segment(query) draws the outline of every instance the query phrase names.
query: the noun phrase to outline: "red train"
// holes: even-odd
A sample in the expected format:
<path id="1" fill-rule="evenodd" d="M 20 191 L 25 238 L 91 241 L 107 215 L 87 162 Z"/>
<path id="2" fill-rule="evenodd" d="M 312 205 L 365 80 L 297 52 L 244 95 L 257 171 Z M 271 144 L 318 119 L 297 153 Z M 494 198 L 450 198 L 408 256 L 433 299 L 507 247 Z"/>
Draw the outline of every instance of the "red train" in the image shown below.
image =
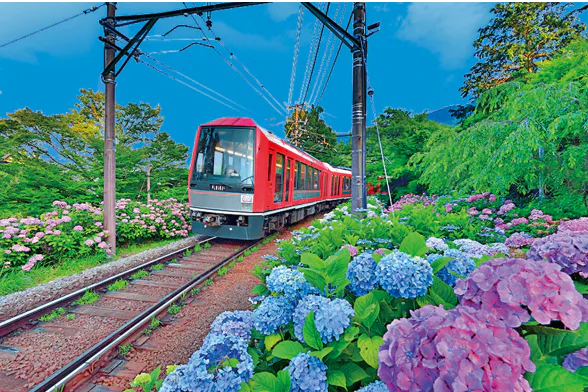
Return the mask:
<path id="1" fill-rule="evenodd" d="M 256 239 L 320 211 L 331 208 L 340 202 L 351 197 L 351 170 L 332 167 L 282 140 L 272 133 L 260 127 L 251 118 L 221 118 L 200 126 L 197 132 L 191 161 L 188 188 L 193 233 L 236 239 Z"/>

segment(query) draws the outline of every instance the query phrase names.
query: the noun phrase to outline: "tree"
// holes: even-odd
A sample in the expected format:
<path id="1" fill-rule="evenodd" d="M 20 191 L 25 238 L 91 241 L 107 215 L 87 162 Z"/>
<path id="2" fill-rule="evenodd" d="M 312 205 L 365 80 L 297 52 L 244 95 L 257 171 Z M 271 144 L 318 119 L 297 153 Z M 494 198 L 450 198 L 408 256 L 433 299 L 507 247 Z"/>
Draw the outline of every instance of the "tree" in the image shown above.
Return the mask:
<path id="1" fill-rule="evenodd" d="M 400 109 L 387 108 L 376 119 L 380 132 L 380 136 L 384 158 L 393 196 L 398 196 L 406 193 L 422 191 L 419 187 L 418 180 L 421 169 L 417 166 L 412 166 L 408 164 L 412 156 L 423 151 L 428 139 L 432 133 L 450 127 L 427 119 L 426 113 L 414 115 L 408 111 Z M 375 126 L 367 128 L 367 182 L 374 185 L 380 184 L 385 187 L 384 173 L 381 155 Z"/>
<path id="2" fill-rule="evenodd" d="M 539 3 L 527 3 L 512 2 L 498 4 L 490 11 L 495 15 L 489 25 L 479 30 L 479 37 L 474 43 L 475 55 L 479 60 L 465 76 L 465 81 L 460 90 L 463 97 L 469 96 L 476 99 L 483 91 L 514 79 L 518 75 L 536 72 L 539 62 L 550 59 L 575 39 L 579 37 L 586 28 L 585 24 L 579 21 L 578 15 L 579 9 L 569 12 L 565 11 L 574 4 L 570 3 L 559 3 L 553 2 Z"/>
<path id="3" fill-rule="evenodd" d="M 337 138 L 331 127 L 320 117 L 324 111 L 322 107 L 312 105 L 309 111 L 298 112 L 298 118 L 296 112 L 293 112 L 291 116 L 287 121 L 285 132 L 289 139 L 290 143 L 298 147 L 312 155 L 319 160 L 332 163 L 337 155 Z M 296 121 L 298 121 L 298 127 L 296 127 Z"/>
<path id="4" fill-rule="evenodd" d="M 466 120 L 461 128 L 444 129 L 431 135 L 424 153 L 413 158 L 414 162 L 424 168 L 420 181 L 434 192 L 443 193 L 455 190 L 482 192 L 489 191 L 505 196 L 521 196 L 538 195 L 540 188 L 555 208 L 559 209 L 558 215 L 571 217 L 585 215 L 588 211 L 588 101 L 586 97 L 588 89 L 588 41 L 581 39 L 567 47 L 566 52 L 540 64 L 538 71 L 483 92 L 479 98 L 479 103 L 474 114 Z"/>
<path id="5" fill-rule="evenodd" d="M 103 184 L 103 129 L 104 93 L 82 89 L 74 109 L 67 113 L 48 116 L 27 108 L 8 114 L 7 119 L 0 119 L 0 157 L 10 153 L 10 162 L 0 164 L 0 216 L 16 213 L 36 215 L 50 206 L 52 201 L 58 199 L 73 202 L 88 202 L 97 203 L 102 200 Z M 160 108 L 143 103 L 137 104 L 131 103 L 125 106 L 117 105 L 117 125 L 116 129 L 117 147 L 117 197 L 145 199 L 146 190 L 146 168 L 148 164 L 152 167 L 152 183 L 156 185 L 154 197 L 158 197 L 158 192 L 163 195 L 180 197 L 186 195 L 186 189 L 183 185 L 188 175 L 186 167 L 188 148 L 173 141 L 167 133 L 159 131 L 164 119 L 160 116 Z"/>

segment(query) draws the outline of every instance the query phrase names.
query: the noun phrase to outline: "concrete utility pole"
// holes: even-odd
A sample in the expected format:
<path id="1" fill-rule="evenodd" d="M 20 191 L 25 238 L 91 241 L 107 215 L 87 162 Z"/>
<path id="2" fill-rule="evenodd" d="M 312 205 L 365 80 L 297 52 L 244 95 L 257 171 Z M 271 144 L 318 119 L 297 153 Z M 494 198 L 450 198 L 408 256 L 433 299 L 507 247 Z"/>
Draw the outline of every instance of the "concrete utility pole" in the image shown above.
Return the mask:
<path id="1" fill-rule="evenodd" d="M 367 208 L 366 197 L 367 199 L 365 182 L 366 174 L 366 73 L 364 55 L 367 56 L 365 45 L 366 39 L 366 10 L 365 3 L 361 2 L 354 3 L 353 16 L 354 20 L 353 27 L 354 37 L 360 43 L 360 47 L 354 48 L 352 53 L 353 61 L 352 79 L 353 89 L 352 118 L 352 210 L 363 209 Z"/>
<path id="2" fill-rule="evenodd" d="M 114 68 L 102 78 L 105 85 L 105 111 L 104 150 L 104 203 L 103 207 L 104 225 L 104 229 L 109 232 L 108 240 L 112 253 L 116 254 L 116 223 L 115 210 L 116 196 L 115 192 L 116 180 L 115 137 L 115 73 Z M 108 43 L 115 45 L 115 34 L 110 30 L 106 30 L 106 37 L 104 57 L 106 68 L 115 58 L 115 48 Z M 107 3 L 107 17 L 107 21 L 114 29 L 116 7 L 115 3 Z"/>

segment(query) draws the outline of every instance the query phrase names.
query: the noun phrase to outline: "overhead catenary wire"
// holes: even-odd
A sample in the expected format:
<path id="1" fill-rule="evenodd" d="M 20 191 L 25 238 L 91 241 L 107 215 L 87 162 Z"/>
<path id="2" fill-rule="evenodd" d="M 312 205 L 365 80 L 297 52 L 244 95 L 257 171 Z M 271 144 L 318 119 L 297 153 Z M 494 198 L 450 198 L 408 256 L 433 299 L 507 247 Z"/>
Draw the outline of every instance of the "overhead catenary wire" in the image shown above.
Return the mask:
<path id="1" fill-rule="evenodd" d="M 207 97 L 233 110 L 238 111 L 239 110 L 213 96 L 208 94 L 189 84 L 173 76 L 151 64 L 139 58 L 137 61 L 156 71 L 173 80 L 186 86 L 187 87 L 192 89 Z"/>
<path id="2" fill-rule="evenodd" d="M 275 106 L 264 94 L 260 91 L 244 76 L 242 72 L 238 70 L 232 62 L 228 59 L 213 45 L 212 48 L 222 59 L 242 77 L 257 93 L 261 95 L 264 100 L 275 110 L 281 115 L 285 114 L 277 108 Z M 191 13 L 191 17 L 197 28 L 201 31 L 203 35 L 206 40 L 210 41 L 204 31 L 200 26 L 197 21 L 195 17 Z M 184 8 L 189 8 L 185 2 L 183 2 Z"/>
<path id="3" fill-rule="evenodd" d="M 0 45 L 0 49 L 9 45 L 25 39 L 38 33 L 49 29 L 56 26 L 74 19 L 80 16 L 91 13 L 103 7 L 107 3 L 102 3 L 101 5 L 90 8 L 83 11 L 79 13 L 57 22 L 25 35 Z"/>
<path id="4" fill-rule="evenodd" d="M 317 79 L 313 88 L 309 101 L 311 105 L 314 105 L 318 97 L 318 94 L 325 78 L 327 69 L 330 63 L 334 49 L 336 45 L 335 35 L 331 32 L 330 32 L 326 47 L 321 62 L 317 76 Z M 342 10 L 338 24 L 342 24 L 346 11 L 347 7 L 347 3 L 344 3 L 343 10 Z M 339 4 L 333 18 L 336 23 L 339 11 Z M 328 52 L 328 58 L 327 55 L 327 50 Z"/>
<path id="5" fill-rule="evenodd" d="M 292 69 L 290 81 L 290 85 L 287 104 L 287 107 L 290 107 L 292 104 L 293 93 L 294 89 L 297 66 L 301 35 L 303 18 L 304 12 L 304 6 L 301 4 L 299 8 L 298 19 L 297 23 L 296 40 L 294 50 Z"/>
<path id="6" fill-rule="evenodd" d="M 326 81 L 316 105 L 320 104 L 325 92 L 333 71 L 343 45 L 343 42 L 341 41 L 334 60 L 330 70 Z M 351 23 L 352 17 L 353 17 L 353 13 L 351 13 L 347 24 L 345 30 L 347 31 Z"/>
<path id="7" fill-rule="evenodd" d="M 309 76 L 309 78 L 304 95 L 303 100 L 302 98 L 302 103 L 305 103 L 308 93 L 314 72 L 314 70 L 320 49 L 320 47 L 325 27 L 325 23 L 322 23 L 321 31 L 319 37 L 318 43 L 316 49 Z M 329 10 L 331 3 L 327 3 L 326 12 L 325 10 L 325 15 L 328 15 Z"/>
<path id="8" fill-rule="evenodd" d="M 320 23 L 317 17 L 314 24 L 312 36 L 305 68 L 305 72 L 302 81 L 300 93 L 297 103 L 302 104 L 303 95 L 305 87 L 308 82 L 309 75 L 310 69 L 311 59 L 313 55 L 317 39 L 318 39 L 318 31 Z M 322 12 L 325 3 L 321 3 L 320 8 Z"/>

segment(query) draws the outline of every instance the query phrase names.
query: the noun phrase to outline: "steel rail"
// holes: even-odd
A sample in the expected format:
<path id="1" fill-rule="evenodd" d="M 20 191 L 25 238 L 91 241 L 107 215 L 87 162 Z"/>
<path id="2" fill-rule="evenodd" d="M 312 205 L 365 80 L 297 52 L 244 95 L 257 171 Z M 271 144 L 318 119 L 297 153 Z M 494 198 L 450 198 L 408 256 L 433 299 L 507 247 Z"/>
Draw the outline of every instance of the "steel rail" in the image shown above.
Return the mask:
<path id="1" fill-rule="evenodd" d="M 4 321 L 0 322 L 0 338 L 36 319 L 47 312 L 72 301 L 84 295 L 86 291 L 105 286 L 123 277 L 129 276 L 139 270 L 172 258 L 192 248 L 197 245 L 191 245 L 159 257 L 97 282 L 75 291 L 62 297 L 51 301 L 18 315 Z M 206 237 L 197 243 L 199 245 L 213 240 L 217 237 Z"/>
<path id="2" fill-rule="evenodd" d="M 154 305 L 139 314 L 75 359 L 30 390 L 30 392 L 43 392 L 47 391 L 56 392 L 67 385 L 67 383 L 85 371 L 89 370 L 91 374 L 85 380 L 89 379 L 93 374 L 95 369 L 94 365 L 101 361 L 112 350 L 138 332 L 155 317 L 166 310 L 170 305 L 179 299 L 195 287 L 202 284 L 207 279 L 221 268 L 240 256 L 248 250 L 260 244 L 265 239 L 263 238 L 241 249 L 218 263 L 201 274 L 178 288 Z M 74 389 L 80 385 L 73 385 Z"/>

